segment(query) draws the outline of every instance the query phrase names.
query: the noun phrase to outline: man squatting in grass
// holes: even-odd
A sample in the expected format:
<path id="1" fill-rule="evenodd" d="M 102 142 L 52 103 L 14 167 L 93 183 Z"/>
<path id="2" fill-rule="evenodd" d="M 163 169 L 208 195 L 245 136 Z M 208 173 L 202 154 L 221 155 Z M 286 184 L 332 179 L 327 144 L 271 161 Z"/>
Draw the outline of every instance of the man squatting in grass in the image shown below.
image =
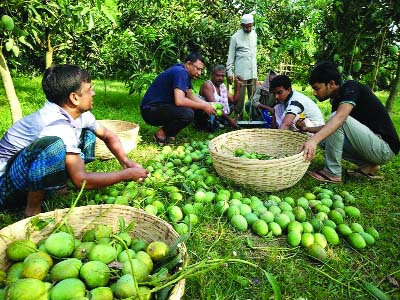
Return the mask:
<path id="1" fill-rule="evenodd" d="M 223 105 L 222 112 L 222 116 L 216 118 L 219 123 L 224 123 L 234 129 L 238 129 L 239 128 L 235 119 L 229 116 L 232 110 L 232 106 L 237 102 L 240 95 L 241 85 L 240 76 L 235 78 L 235 91 L 233 96 L 224 84 L 226 69 L 224 65 L 215 65 L 211 73 L 211 79 L 206 81 L 201 85 L 199 94 L 201 98 L 211 103 L 220 103 Z M 211 131 L 216 128 L 207 128 L 210 117 L 202 110 L 195 110 L 195 124 L 201 129 L 207 129 Z"/>
<path id="2" fill-rule="evenodd" d="M 204 67 L 204 58 L 199 54 L 194 52 L 188 55 L 184 63 L 175 64 L 157 76 L 146 92 L 140 106 L 141 114 L 145 122 L 153 126 L 162 126 L 154 133 L 154 138 L 157 144 L 161 145 L 165 145 L 174 141 L 177 134 L 194 120 L 194 109 L 202 110 L 209 115 L 215 113 L 215 109 L 207 102 L 194 95 L 192 89 L 193 89 L 191 80 L 199 77 Z"/>
<path id="3" fill-rule="evenodd" d="M 293 89 L 292 87 L 290 78 L 286 75 L 278 75 L 271 80 L 270 87 L 277 103 L 274 107 L 277 128 L 282 129 L 286 129 L 297 130 L 295 123 L 300 123 L 301 122 L 311 127 L 318 126 L 322 126 L 325 124 L 323 115 L 316 103 L 305 95 Z"/>
<path id="4" fill-rule="evenodd" d="M 342 182 L 342 167 L 341 162 L 342 158 L 357 165 L 358 169 L 352 172 L 348 171 L 349 175 L 358 176 L 365 176 L 369 178 L 377 178 L 376 174 L 379 170 L 379 166 L 388 162 L 399 152 L 400 146 L 399 138 L 388 113 L 382 103 L 367 86 L 353 80 L 347 81 L 342 84 L 340 75 L 335 64 L 329 62 L 325 62 L 315 66 L 310 75 L 309 82 L 313 89 L 315 95 L 320 102 L 330 98 L 332 109 L 332 115 L 325 126 L 315 127 L 302 127 L 301 131 L 316 133 L 309 140 L 302 145 L 302 149 L 307 160 L 312 160 L 316 153 L 317 145 L 322 142 L 325 149 L 325 166 L 323 170 L 308 173 L 319 181 L 338 183 Z"/>
<path id="5" fill-rule="evenodd" d="M 48 190 L 56 190 L 65 187 L 68 176 L 76 187 L 80 188 L 86 182 L 85 189 L 93 189 L 108 186 L 123 181 L 143 181 L 147 176 L 147 171 L 140 165 L 130 160 L 127 156 L 118 137 L 111 131 L 97 123 L 95 117 L 90 111 L 93 107 L 93 97 L 95 93 L 91 84 L 90 74 L 78 66 L 72 65 L 57 65 L 46 70 L 42 80 L 42 86 L 47 100 L 42 108 L 18 121 L 8 130 L 0 141 L 0 205 L 4 208 L 14 207 L 20 204 L 17 199 L 26 200 L 25 217 L 31 216 L 41 212 L 41 205 Z M 94 160 L 94 148 L 96 136 L 105 142 L 108 148 L 115 156 L 124 170 L 105 173 L 86 172 L 85 163 L 89 162 Z"/>

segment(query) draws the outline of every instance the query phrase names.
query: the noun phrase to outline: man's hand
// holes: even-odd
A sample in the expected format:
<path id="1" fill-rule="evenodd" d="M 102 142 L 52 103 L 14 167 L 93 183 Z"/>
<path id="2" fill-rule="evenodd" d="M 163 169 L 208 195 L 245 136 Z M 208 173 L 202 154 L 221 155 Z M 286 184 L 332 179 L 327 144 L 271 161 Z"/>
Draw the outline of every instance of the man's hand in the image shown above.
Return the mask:
<path id="1" fill-rule="evenodd" d="M 231 86 L 233 82 L 233 76 L 228 76 L 228 82 Z"/>
<path id="2" fill-rule="evenodd" d="M 305 132 L 307 127 L 305 123 L 303 118 L 301 118 L 297 120 L 295 124 L 296 128 L 300 130 L 301 132 Z"/>
<path id="3" fill-rule="evenodd" d="M 231 118 L 228 117 L 228 122 L 231 128 L 235 129 L 239 129 L 241 128 L 237 125 L 237 121 L 235 119 Z"/>
<path id="4" fill-rule="evenodd" d="M 132 168 L 134 167 L 143 168 L 142 165 L 139 164 L 129 159 L 125 161 L 124 161 L 122 165 L 123 168 Z"/>
<path id="5" fill-rule="evenodd" d="M 310 139 L 302 145 L 301 146 L 300 150 L 303 151 L 304 151 L 304 156 L 307 161 L 311 161 L 315 156 L 316 152 L 317 144 Z"/>
<path id="6" fill-rule="evenodd" d="M 132 167 L 125 169 L 126 172 L 130 172 L 128 174 L 129 179 L 127 181 L 131 180 L 136 181 L 140 183 L 142 183 L 147 176 L 149 172 L 145 169 L 140 167 Z"/>
<path id="7" fill-rule="evenodd" d="M 216 111 L 214 107 L 208 102 L 205 102 L 204 100 L 204 106 L 203 111 L 207 113 L 209 115 L 214 114 Z"/>

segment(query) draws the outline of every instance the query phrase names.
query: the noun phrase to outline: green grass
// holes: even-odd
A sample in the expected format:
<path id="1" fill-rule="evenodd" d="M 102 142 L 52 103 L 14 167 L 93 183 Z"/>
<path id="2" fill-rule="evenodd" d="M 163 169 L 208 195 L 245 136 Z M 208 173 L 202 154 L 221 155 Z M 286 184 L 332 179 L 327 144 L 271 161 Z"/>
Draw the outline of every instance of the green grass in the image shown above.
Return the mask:
<path id="1" fill-rule="evenodd" d="M 200 224 L 194 228 L 193 234 L 186 244 L 191 263 L 206 259 L 215 258 L 236 257 L 253 262 L 274 275 L 280 284 L 284 299 L 323 299 L 348 300 L 374 299 L 360 285 L 362 281 L 377 285 L 392 296 L 392 299 L 400 299 L 398 284 L 400 280 L 400 244 L 399 233 L 400 211 L 400 182 L 399 178 L 400 160 L 398 156 L 388 164 L 381 168 L 386 180 L 380 181 L 371 181 L 364 179 L 348 179 L 342 185 L 320 184 L 308 176 L 304 176 L 294 187 L 273 194 L 281 197 L 290 196 L 297 198 L 317 186 L 330 188 L 337 192 L 347 190 L 356 197 L 356 205 L 362 212 L 361 224 L 365 226 L 373 225 L 380 233 L 380 238 L 375 245 L 363 251 L 354 251 L 345 242 L 338 246 L 328 248 L 328 260 L 323 264 L 313 261 L 299 248 L 288 248 L 285 237 L 277 238 L 266 237 L 260 239 L 249 232 L 241 233 L 234 231 L 225 218 L 219 218 L 210 208 L 200 217 Z M 261 272 L 241 264 L 230 264 L 209 272 L 187 279 L 185 299 L 272 299 L 273 293 L 270 285 Z M 106 82 L 106 93 L 103 81 L 96 81 L 96 93 L 93 112 L 98 119 L 118 119 L 139 123 L 142 141 L 130 157 L 145 165 L 161 150 L 152 143 L 152 135 L 154 128 L 145 124 L 139 114 L 140 97 L 128 95 L 127 90 L 121 82 Z M 43 104 L 44 99 L 39 79 L 17 78 L 14 82 L 25 115 L 37 109 Z M 45 210 L 68 207 L 76 196 L 77 190 L 66 196 L 54 195 L 45 203 Z M 0 89 L 0 136 L 12 124 L 4 91 Z M 191 126 L 181 132 L 178 137 L 180 143 L 196 140 L 206 140 L 207 133 L 195 131 Z M 120 168 L 114 159 L 103 162 L 97 161 L 87 166 L 91 171 L 108 171 Z M 240 191 L 246 196 L 254 195 L 264 199 L 270 194 L 249 190 L 222 179 L 223 186 L 231 190 Z M 0 213 L 0 227 L 16 222 L 21 216 L 21 210 Z M 78 205 L 84 205 L 93 198 L 98 191 L 85 191 Z M 396 128 L 400 132 L 399 102 L 397 98 L 395 109 L 392 115 Z M 324 165 L 321 151 L 311 164 L 310 169 L 319 169 Z M 325 116 L 329 116 L 330 108 L 328 103 L 319 103 Z M 248 238 L 260 249 L 251 249 L 247 244 Z M 384 101 L 387 96 L 386 92 L 379 92 L 378 96 Z M 311 95 L 311 90 L 307 87 L 306 94 Z M 196 91 L 200 83 L 196 82 Z"/>

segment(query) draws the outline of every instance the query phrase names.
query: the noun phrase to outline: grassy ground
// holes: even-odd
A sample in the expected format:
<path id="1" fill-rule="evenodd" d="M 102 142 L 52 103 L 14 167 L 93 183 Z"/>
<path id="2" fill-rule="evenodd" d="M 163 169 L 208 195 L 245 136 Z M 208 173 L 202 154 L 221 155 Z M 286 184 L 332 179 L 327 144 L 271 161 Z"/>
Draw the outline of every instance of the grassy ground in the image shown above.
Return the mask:
<path id="1" fill-rule="evenodd" d="M 380 233 L 380 238 L 375 245 L 362 251 L 353 250 L 346 243 L 333 247 L 328 247 L 328 260 L 323 264 L 313 261 L 299 248 L 288 248 L 285 237 L 275 238 L 269 237 L 259 238 L 249 232 L 241 233 L 234 231 L 225 218 L 220 218 L 210 209 L 205 211 L 187 244 L 191 263 L 210 258 L 236 257 L 253 262 L 275 275 L 283 294 L 283 299 L 338 299 L 375 299 L 360 286 L 363 281 L 376 285 L 391 295 L 392 299 L 400 299 L 400 245 L 399 232 L 400 210 L 400 185 L 399 174 L 400 160 L 397 156 L 393 161 L 382 167 L 382 173 L 386 178 L 382 181 L 373 181 L 361 178 L 357 179 L 346 178 L 342 185 L 319 184 L 308 176 L 304 176 L 294 187 L 274 194 L 280 197 L 290 196 L 296 199 L 317 186 L 328 187 L 337 193 L 346 190 L 356 197 L 356 205 L 362 212 L 361 224 L 365 226 L 373 225 Z M 187 280 L 185 299 L 272 299 L 273 292 L 266 278 L 258 270 L 234 263 Z M 131 121 L 140 124 L 140 133 L 142 140 L 137 149 L 130 156 L 144 165 L 161 150 L 152 143 L 152 135 L 155 129 L 143 123 L 138 109 L 141 98 L 127 95 L 127 89 L 119 82 L 100 82 L 96 83 L 96 94 L 93 112 L 98 119 L 117 119 Z M 14 82 L 25 115 L 39 108 L 44 101 L 39 79 L 18 78 Z M 0 136 L 12 124 L 4 92 L 0 90 Z M 77 193 L 65 196 L 55 196 L 45 202 L 45 211 L 68 206 Z M 178 135 L 180 143 L 196 140 L 206 140 L 207 133 L 196 131 L 191 126 Z M 253 195 L 265 200 L 268 195 L 233 185 L 227 181 L 222 181 L 227 189 L 241 192 L 248 197 Z M 0 213 L 0 226 L 2 227 L 14 222 L 21 217 L 21 210 Z M 92 170 L 103 171 L 116 169 L 119 165 L 113 160 L 103 162 L 96 161 L 87 167 Z M 324 163 L 321 151 L 311 164 L 310 169 L 320 169 Z M 397 98 L 393 119 L 399 133 L 400 129 L 399 103 Z M 88 191 L 83 194 L 80 205 L 84 205 L 93 198 L 98 191 Z M 321 108 L 325 115 L 329 115 L 329 103 L 322 103 Z M 251 249 L 246 242 L 249 238 L 258 249 Z M 383 99 L 387 98 L 387 93 L 377 93 Z M 305 93 L 312 94 L 308 88 Z"/>

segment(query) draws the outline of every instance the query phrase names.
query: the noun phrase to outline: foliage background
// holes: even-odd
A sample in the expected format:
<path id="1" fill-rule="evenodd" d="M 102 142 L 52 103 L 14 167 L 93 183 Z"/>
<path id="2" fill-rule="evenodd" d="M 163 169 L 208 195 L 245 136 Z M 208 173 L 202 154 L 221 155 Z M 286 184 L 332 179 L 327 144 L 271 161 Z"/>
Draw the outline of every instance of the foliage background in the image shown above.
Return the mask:
<path id="1" fill-rule="evenodd" d="M 86 67 L 98 78 L 118 79 L 126 81 L 132 92 L 140 93 L 157 74 L 172 64 L 182 60 L 191 51 L 201 51 L 207 60 L 207 67 L 226 62 L 230 36 L 240 28 L 240 15 L 252 12 L 255 16 L 255 29 L 258 35 L 258 57 L 259 79 L 263 80 L 268 70 L 273 69 L 289 73 L 293 79 L 305 86 L 309 69 L 316 61 L 334 60 L 344 68 L 343 76 L 350 75 L 367 83 L 372 87 L 376 84 L 382 89 L 389 89 L 395 78 L 399 55 L 390 53 L 389 47 L 400 43 L 398 25 L 400 21 L 400 0 L 359 1 L 307 0 L 287 0 L 265 1 L 256 0 L 234 1 L 212 0 L 208 1 L 190 0 L 127 1 L 113 0 L 34 0 L 26 2 L 18 0 L 5 0 L 0 3 L 0 9 L 14 19 L 17 29 L 12 32 L 0 31 L 1 47 L 10 39 L 22 50 L 17 58 L 11 51 L 2 50 L 14 75 L 19 74 L 37 74 L 42 72 L 46 65 L 45 53 L 52 57 L 52 63 L 74 63 Z M 362 63 L 361 69 L 355 72 L 352 68 L 354 62 Z M 290 65 L 284 69 L 281 64 Z"/>

